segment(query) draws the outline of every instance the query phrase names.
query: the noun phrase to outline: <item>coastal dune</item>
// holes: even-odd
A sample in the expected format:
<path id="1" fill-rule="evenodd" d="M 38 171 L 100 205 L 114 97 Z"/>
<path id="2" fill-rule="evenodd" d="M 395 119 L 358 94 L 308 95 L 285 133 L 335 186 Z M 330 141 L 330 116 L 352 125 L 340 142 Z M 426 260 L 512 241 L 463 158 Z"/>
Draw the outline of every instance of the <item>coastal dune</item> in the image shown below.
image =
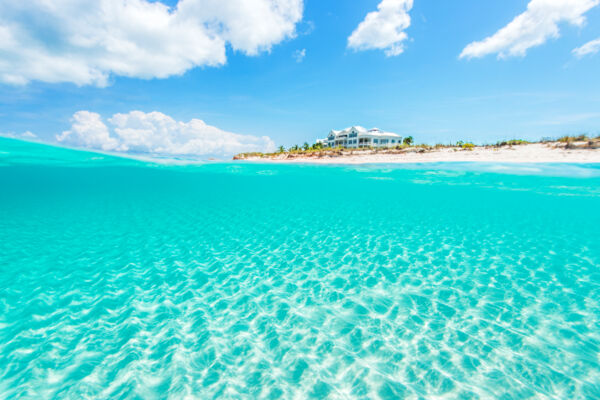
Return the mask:
<path id="1" fill-rule="evenodd" d="M 456 146 L 434 147 L 417 146 L 399 150 L 395 149 L 369 150 L 334 149 L 309 152 L 291 152 L 259 155 L 261 154 L 238 155 L 233 159 L 252 161 L 293 163 L 338 164 L 404 163 L 451 162 L 487 162 L 542 163 L 600 163 L 600 143 L 574 143 L 567 145 L 555 141 L 545 143 L 534 143 L 511 146 L 475 146 L 471 148 L 465 148 Z"/>

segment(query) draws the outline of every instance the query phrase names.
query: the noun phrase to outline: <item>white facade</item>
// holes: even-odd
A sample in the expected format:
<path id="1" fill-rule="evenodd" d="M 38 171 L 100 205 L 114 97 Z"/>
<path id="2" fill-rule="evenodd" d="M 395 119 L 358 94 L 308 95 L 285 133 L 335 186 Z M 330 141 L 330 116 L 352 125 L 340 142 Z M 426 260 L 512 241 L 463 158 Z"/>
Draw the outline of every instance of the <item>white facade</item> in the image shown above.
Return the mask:
<path id="1" fill-rule="evenodd" d="M 316 142 L 321 142 L 328 147 L 360 148 L 367 147 L 394 147 L 400 144 L 402 139 L 400 136 L 394 133 L 381 131 L 380 129 L 375 128 L 368 130 L 359 126 L 354 126 L 340 131 L 332 130 L 326 139 L 321 139 Z"/>

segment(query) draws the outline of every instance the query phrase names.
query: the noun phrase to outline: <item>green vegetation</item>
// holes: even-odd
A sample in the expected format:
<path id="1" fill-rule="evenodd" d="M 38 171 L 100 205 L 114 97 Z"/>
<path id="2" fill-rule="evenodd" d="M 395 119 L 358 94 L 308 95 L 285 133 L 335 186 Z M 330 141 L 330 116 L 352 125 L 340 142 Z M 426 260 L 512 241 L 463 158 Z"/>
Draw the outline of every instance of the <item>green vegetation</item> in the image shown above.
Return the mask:
<path id="1" fill-rule="evenodd" d="M 502 141 L 499 142 L 495 145 L 498 147 L 509 146 L 522 145 L 531 143 L 525 140 L 517 139 L 512 139 L 514 140 Z"/>
<path id="2" fill-rule="evenodd" d="M 261 158 L 268 155 L 260 152 L 249 152 L 247 153 L 242 153 L 235 156 L 234 159 L 252 158 L 257 157 L 261 157 Z"/>
<path id="3" fill-rule="evenodd" d="M 352 154 L 364 152 L 387 153 L 420 152 L 432 151 L 446 148 L 450 149 L 470 151 L 474 150 L 478 145 L 470 142 L 458 141 L 454 144 L 448 144 L 438 143 L 433 146 L 425 144 L 414 144 L 414 140 L 412 136 L 403 138 L 402 142 L 394 147 L 374 147 L 370 146 L 358 148 L 345 148 L 341 147 L 331 148 L 327 147 L 322 143 L 315 143 L 311 145 L 306 141 L 302 146 L 294 145 L 287 149 L 283 146 L 279 146 L 275 153 L 262 153 L 256 152 L 239 154 L 233 159 L 260 158 L 267 158 L 290 155 L 312 157 L 337 156 L 345 154 Z M 498 142 L 492 147 L 517 146 L 538 143 L 554 144 L 558 147 L 562 147 L 567 149 L 580 148 L 595 149 L 600 148 L 600 135 L 594 138 L 584 134 L 574 136 L 563 136 L 557 139 L 545 138 L 537 142 L 532 142 L 520 139 L 514 139 Z M 576 142 L 588 142 L 584 145 L 577 145 Z M 488 147 L 491 145 L 483 145 L 483 147 Z M 562 146 L 556 144 L 564 144 L 566 145 Z"/>
<path id="4" fill-rule="evenodd" d="M 578 142 L 587 141 L 591 139 L 585 134 L 581 134 L 583 135 L 573 136 L 563 136 L 557 139 L 557 141 L 563 143 Z"/>

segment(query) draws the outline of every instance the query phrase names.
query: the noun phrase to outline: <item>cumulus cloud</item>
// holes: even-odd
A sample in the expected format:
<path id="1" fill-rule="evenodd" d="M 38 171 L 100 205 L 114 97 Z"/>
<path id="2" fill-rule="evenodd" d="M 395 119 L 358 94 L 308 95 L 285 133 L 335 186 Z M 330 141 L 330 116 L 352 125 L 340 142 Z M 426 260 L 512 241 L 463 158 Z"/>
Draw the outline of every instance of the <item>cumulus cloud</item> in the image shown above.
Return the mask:
<path id="1" fill-rule="evenodd" d="M 400 54 L 404 51 L 404 47 L 403 42 L 409 38 L 404 31 L 411 25 L 411 19 L 409 13 L 413 6 L 413 0 L 382 0 L 378 6 L 378 10 L 368 13 L 364 20 L 357 27 L 348 39 L 348 47 L 358 51 L 363 50 L 376 49 L 385 50 L 386 56 L 396 56 Z"/>
<path id="2" fill-rule="evenodd" d="M 580 58 L 589 55 L 598 53 L 600 50 L 600 38 L 593 40 L 585 44 L 580 47 L 574 49 L 573 52 L 576 56 Z"/>
<path id="3" fill-rule="evenodd" d="M 0 82 L 12 84 L 25 84 L 33 80 L 48 82 L 70 82 L 80 85 L 107 86 L 112 75 L 142 78 L 164 78 L 182 73 L 197 66 L 218 66 L 226 63 L 226 46 L 250 56 L 268 51 L 276 44 L 295 35 L 296 24 L 302 19 L 303 0 L 180 0 L 175 8 L 170 8 L 162 3 L 145 0 L 30 0 L 26 1 L 0 1 Z"/>
<path id="4" fill-rule="evenodd" d="M 459 58 L 477 58 L 492 54 L 498 54 L 499 59 L 514 56 L 524 56 L 530 48 L 541 45 L 551 38 L 556 38 L 560 37 L 559 24 L 566 23 L 577 26 L 582 26 L 586 21 L 584 14 L 594 7 L 600 4 L 600 0 L 531 0 L 525 12 L 519 15 L 511 22 L 493 35 L 481 41 L 474 42 L 466 46 Z"/>
<path id="5" fill-rule="evenodd" d="M 99 114 L 87 111 L 79 111 L 73 115 L 71 128 L 56 137 L 58 142 L 80 147 L 99 150 L 157 155 L 178 156 L 229 155 L 242 152 L 261 151 L 265 152 L 274 151 L 276 145 L 268 136 L 259 137 L 228 132 L 207 124 L 203 120 L 193 119 L 188 122 L 177 121 L 169 116 L 159 112 L 146 113 L 139 111 L 132 111 L 126 114 L 118 113 L 108 119 L 108 125 L 104 123 Z"/>
<path id="6" fill-rule="evenodd" d="M 71 129 L 60 134 L 55 138 L 60 142 L 64 142 L 87 148 L 98 149 L 106 151 L 117 150 L 121 150 L 119 141 L 110 135 L 108 127 L 103 123 L 99 114 L 87 111 L 79 111 L 73 115 Z"/>

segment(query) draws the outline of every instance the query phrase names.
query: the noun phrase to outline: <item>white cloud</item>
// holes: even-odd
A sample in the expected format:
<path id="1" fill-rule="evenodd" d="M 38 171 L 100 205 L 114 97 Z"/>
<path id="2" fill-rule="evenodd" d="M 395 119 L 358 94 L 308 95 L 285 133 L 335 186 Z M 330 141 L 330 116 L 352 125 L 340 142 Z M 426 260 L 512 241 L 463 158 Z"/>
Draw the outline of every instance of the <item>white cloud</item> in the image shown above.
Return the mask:
<path id="1" fill-rule="evenodd" d="M 55 138 L 60 142 L 64 142 L 83 147 L 103 150 L 105 151 L 120 150 L 120 144 L 117 139 L 111 136 L 107 126 L 103 123 L 99 114 L 87 111 L 79 111 L 73 115 L 71 129 L 60 134 Z"/>
<path id="2" fill-rule="evenodd" d="M 259 151 L 274 151 L 275 147 L 274 142 L 267 136 L 260 137 L 231 133 L 209 125 L 198 119 L 193 119 L 188 122 L 177 121 L 169 116 L 159 112 L 146 113 L 139 111 L 132 111 L 126 114 L 116 114 L 108 119 L 108 126 L 103 121 L 99 114 L 87 111 L 79 111 L 73 115 L 71 129 L 56 136 L 57 141 L 74 146 L 109 151 L 177 156 L 228 155 L 244 152 Z"/>
<path id="3" fill-rule="evenodd" d="M 585 44 L 580 47 L 574 49 L 573 52 L 576 56 L 580 58 L 589 55 L 598 53 L 600 50 L 600 38 L 593 40 Z"/>
<path id="4" fill-rule="evenodd" d="M 525 12 L 519 15 L 511 22 L 493 35 L 481 41 L 470 43 L 461 53 L 460 58 L 477 58 L 492 54 L 498 54 L 499 59 L 514 56 L 524 56 L 530 48 L 541 45 L 551 38 L 556 38 L 560 37 L 559 28 L 559 23 L 566 23 L 581 27 L 586 21 L 584 14 L 592 8 L 600 4 L 600 0 L 531 0 Z"/>
<path id="5" fill-rule="evenodd" d="M 19 133 L 14 133 L 10 132 L 4 133 L 0 133 L 0 137 L 5 137 L 19 139 L 30 140 L 34 140 L 38 138 L 35 134 L 29 131 L 25 131 L 27 132 Z"/>
<path id="6" fill-rule="evenodd" d="M 348 47 L 357 50 L 363 50 L 376 49 L 385 50 L 386 56 L 396 56 L 400 54 L 404 51 L 404 47 L 403 42 L 408 39 L 407 34 L 403 31 L 410 27 L 411 21 L 409 13 L 413 6 L 413 0 L 382 0 L 378 6 L 378 10 L 373 12 L 368 13 L 364 20 L 360 23 L 348 39 Z"/>
<path id="7" fill-rule="evenodd" d="M 272 46 L 295 35 L 296 24 L 302 19 L 303 0 L 180 0 L 174 9 L 161 3 L 144 0 L 29 0 L 25 1 L 0 1 L 0 83 L 23 84 L 33 80 L 48 82 L 70 82 L 80 85 L 107 86 L 112 75 L 142 78 L 163 78 L 180 74 L 197 66 L 217 66 L 226 63 L 226 46 L 230 46 L 235 50 L 252 56 L 270 50 Z"/>
<path id="8" fill-rule="evenodd" d="M 304 59 L 306 55 L 306 49 L 302 49 L 300 50 L 296 50 L 293 54 L 293 58 L 297 61 L 295 62 L 301 63 Z"/>

